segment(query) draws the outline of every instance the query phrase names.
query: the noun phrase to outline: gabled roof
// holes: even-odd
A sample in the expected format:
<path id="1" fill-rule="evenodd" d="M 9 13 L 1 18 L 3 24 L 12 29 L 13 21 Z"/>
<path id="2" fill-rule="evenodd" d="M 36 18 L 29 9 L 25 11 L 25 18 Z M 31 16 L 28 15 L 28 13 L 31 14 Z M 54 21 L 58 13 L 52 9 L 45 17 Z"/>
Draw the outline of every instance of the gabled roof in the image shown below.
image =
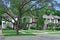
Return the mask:
<path id="1" fill-rule="evenodd" d="M 49 16 L 47 15 L 43 15 L 43 18 L 50 19 L 60 19 L 60 17 L 58 16 L 53 15 Z"/>

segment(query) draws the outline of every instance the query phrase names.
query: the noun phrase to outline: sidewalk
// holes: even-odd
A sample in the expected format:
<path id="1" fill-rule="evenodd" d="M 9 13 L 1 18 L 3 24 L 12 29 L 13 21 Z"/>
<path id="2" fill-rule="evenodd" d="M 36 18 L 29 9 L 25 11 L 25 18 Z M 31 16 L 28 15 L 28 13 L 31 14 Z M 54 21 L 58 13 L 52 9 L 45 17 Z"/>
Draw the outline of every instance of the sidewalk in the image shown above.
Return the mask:
<path id="1" fill-rule="evenodd" d="M 2 30 L 0 30 L 0 37 L 2 34 Z"/>
<path id="2" fill-rule="evenodd" d="M 4 40 L 5 38 L 2 33 L 2 30 L 0 30 L 0 40 Z"/>
<path id="3" fill-rule="evenodd" d="M 60 40 L 60 34 L 39 34 L 35 36 L 5 36 L 4 40 Z"/>

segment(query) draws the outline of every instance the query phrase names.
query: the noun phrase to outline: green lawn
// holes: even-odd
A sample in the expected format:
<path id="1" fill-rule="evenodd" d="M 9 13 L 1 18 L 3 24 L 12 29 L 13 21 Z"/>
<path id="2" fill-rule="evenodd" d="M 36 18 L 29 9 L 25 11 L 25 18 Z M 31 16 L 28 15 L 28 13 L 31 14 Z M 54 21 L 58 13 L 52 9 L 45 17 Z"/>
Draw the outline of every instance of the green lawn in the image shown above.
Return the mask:
<path id="1" fill-rule="evenodd" d="M 38 30 L 19 30 L 19 35 L 25 35 L 29 36 L 32 35 L 36 35 L 33 33 L 37 33 L 35 32 L 40 33 L 40 31 Z M 16 30 L 2 30 L 3 35 L 8 36 L 12 36 L 16 35 Z"/>
<path id="2" fill-rule="evenodd" d="M 19 36 L 24 35 L 26 36 L 27 34 L 27 36 L 34 35 L 35 35 L 39 33 L 46 33 L 46 32 L 50 34 L 60 34 L 60 31 L 56 31 L 48 30 L 19 30 Z M 8 36 L 15 36 L 16 34 L 16 30 L 2 30 L 3 35 Z"/>

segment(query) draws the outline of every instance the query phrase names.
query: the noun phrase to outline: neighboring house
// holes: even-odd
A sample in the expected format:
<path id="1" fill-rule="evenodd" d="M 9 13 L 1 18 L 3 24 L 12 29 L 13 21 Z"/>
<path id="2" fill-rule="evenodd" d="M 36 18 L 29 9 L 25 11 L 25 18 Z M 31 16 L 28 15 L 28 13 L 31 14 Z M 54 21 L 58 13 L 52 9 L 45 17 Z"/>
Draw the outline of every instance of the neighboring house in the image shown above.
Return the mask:
<path id="1" fill-rule="evenodd" d="M 50 16 L 45 15 L 43 17 L 44 19 L 44 23 L 47 24 L 50 22 L 57 23 L 55 24 L 60 24 L 60 17 L 59 16 L 49 15 Z"/>
<path id="2" fill-rule="evenodd" d="M 3 15 L 5 18 L 8 19 L 9 21 L 11 21 L 11 22 L 9 22 L 2 18 L 2 28 L 5 28 L 7 23 L 9 23 L 10 27 L 12 27 L 13 28 L 13 23 L 14 23 L 14 20 L 8 14 L 4 13 L 4 15 Z M 12 13 L 13 17 L 15 18 L 15 20 L 17 20 L 16 16 L 14 16 Z M 12 22 L 12 23 L 11 23 Z"/>
<path id="3" fill-rule="evenodd" d="M 32 17 L 28 16 L 25 16 L 23 19 L 25 18 L 29 20 L 29 21 L 27 25 L 27 26 L 29 30 L 31 26 L 34 27 L 36 23 L 37 18 L 33 16 Z"/>
<path id="4" fill-rule="evenodd" d="M 43 15 L 44 21 L 44 29 L 47 29 L 47 26 L 49 22 L 52 22 L 57 24 L 58 26 L 60 23 L 60 17 L 59 16 L 49 15 L 50 16 L 46 15 Z M 28 25 L 27 25 L 29 28 L 30 30 L 30 26 L 35 25 L 37 18 L 35 17 L 30 17 L 28 16 L 23 18 L 27 18 L 29 21 Z M 7 21 L 6 22 L 3 18 L 2 23 L 2 28 L 4 28 Z M 13 22 L 15 21 L 8 16 L 9 19 Z M 13 27 L 13 25 L 10 21 L 11 27 Z M 15 15 L 15 19 L 18 19 L 16 17 Z M 6 14 L 5 16 L 7 16 Z"/>
<path id="5" fill-rule="evenodd" d="M 49 21 L 50 22 L 52 22 L 58 25 L 60 24 L 60 17 L 58 16 L 51 15 L 47 16 L 49 15 L 45 15 L 43 16 L 44 20 L 44 25 L 45 23 L 44 28 L 45 29 L 47 29 Z"/>

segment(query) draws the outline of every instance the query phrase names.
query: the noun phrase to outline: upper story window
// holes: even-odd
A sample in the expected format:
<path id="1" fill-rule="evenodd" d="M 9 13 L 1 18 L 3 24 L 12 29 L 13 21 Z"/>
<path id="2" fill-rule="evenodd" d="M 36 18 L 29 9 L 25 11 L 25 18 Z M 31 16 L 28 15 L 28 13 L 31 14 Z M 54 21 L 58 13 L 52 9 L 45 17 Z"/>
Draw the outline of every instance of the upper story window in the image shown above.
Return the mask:
<path id="1" fill-rule="evenodd" d="M 60 19 L 57 20 L 60 21 Z"/>

